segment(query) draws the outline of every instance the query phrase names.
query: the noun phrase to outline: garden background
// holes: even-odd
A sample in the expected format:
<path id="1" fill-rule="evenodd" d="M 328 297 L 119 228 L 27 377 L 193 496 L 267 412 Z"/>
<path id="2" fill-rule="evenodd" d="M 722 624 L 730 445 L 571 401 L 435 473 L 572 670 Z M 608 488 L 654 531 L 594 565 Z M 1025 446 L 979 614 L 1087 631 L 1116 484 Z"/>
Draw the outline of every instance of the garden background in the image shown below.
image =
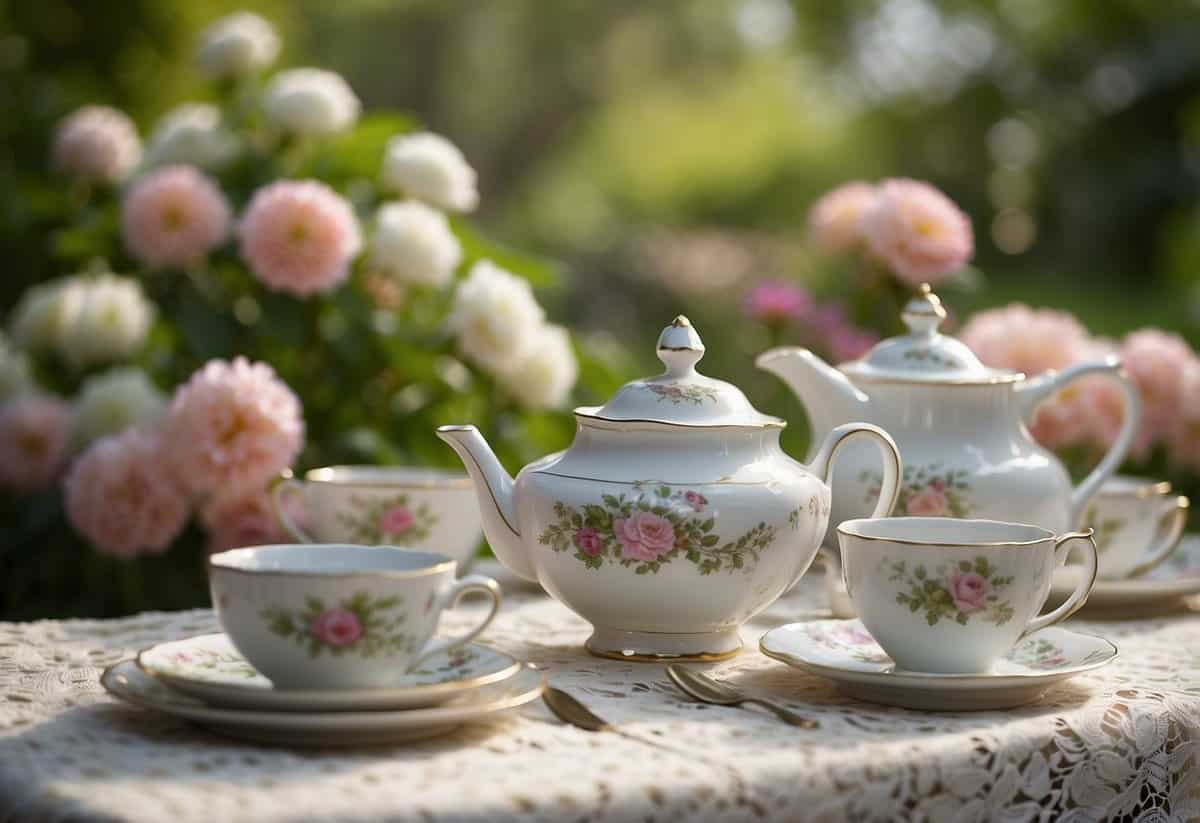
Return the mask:
<path id="1" fill-rule="evenodd" d="M 214 100 L 222 91 L 194 71 L 195 38 L 215 18 L 246 7 L 272 22 L 284 43 L 280 66 L 318 65 L 341 73 L 363 102 L 364 118 L 339 144 L 341 183 L 378 164 L 388 130 L 420 126 L 452 138 L 479 174 L 480 207 L 460 228 L 467 258 L 491 257 L 532 282 L 548 316 L 574 333 L 580 371 L 573 401 L 600 402 L 622 381 L 654 370 L 653 341 L 661 327 L 681 310 L 693 318 L 709 350 L 702 369 L 740 384 L 758 407 L 792 421 L 786 443 L 798 458 L 808 442 L 801 409 L 774 378 L 751 369 L 753 356 L 776 340 L 798 340 L 805 330 L 753 322 L 742 309 L 746 293 L 763 280 L 794 282 L 816 295 L 840 295 L 850 273 L 813 250 L 805 225 L 819 195 L 849 180 L 909 177 L 927 180 L 954 199 L 972 219 L 976 247 L 970 270 L 938 290 L 960 320 L 974 311 L 1015 301 L 1070 310 L 1095 334 L 1114 337 L 1153 324 L 1200 344 L 1200 11 L 1194 3 L 880 0 L 835 4 L 757 0 L 572 1 L 512 0 L 270 0 L 255 2 L 126 0 L 122 2 L 0 1 L 0 293 L 0 314 L 7 318 L 27 286 L 81 270 L 104 249 L 95 246 L 115 212 L 64 230 L 71 193 L 47 160 L 56 123 L 81 104 L 103 103 L 126 111 L 143 133 L 182 100 Z M 71 533 L 54 494 L 33 500 L 13 494 L 0 503 L 0 619 L 121 613 L 204 604 L 203 537 L 194 526 L 165 554 L 126 559 L 98 554 Z M 570 440 L 570 417 L 563 410 L 496 414 L 488 390 L 416 404 L 397 386 L 370 392 L 364 376 L 349 368 L 329 378 L 328 401 L 305 402 L 309 437 L 300 468 L 336 462 L 457 463 L 430 432 L 436 422 L 482 422 L 511 469 Z M 206 358 L 236 355 L 241 333 L 209 315 L 186 318 L 182 302 L 165 316 L 196 350 L 197 361 L 156 376 L 167 391 Z M 273 361 L 319 345 L 294 323 L 265 329 Z M 1160 454 L 1142 468 L 1196 496 L 1195 472 L 1171 467 Z M 41 380 L 64 392 L 75 377 L 42 372 Z M 855 316 L 882 311 L 856 302 Z"/>

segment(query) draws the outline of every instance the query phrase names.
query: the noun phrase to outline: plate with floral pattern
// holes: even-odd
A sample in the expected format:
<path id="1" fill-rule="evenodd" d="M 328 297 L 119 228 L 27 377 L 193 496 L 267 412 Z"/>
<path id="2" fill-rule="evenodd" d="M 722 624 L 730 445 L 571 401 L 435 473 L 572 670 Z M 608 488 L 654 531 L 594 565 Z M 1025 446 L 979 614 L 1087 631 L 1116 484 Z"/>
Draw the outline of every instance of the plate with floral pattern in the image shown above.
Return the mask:
<path id="1" fill-rule="evenodd" d="M 509 655 L 478 643 L 470 643 L 431 657 L 412 673 L 398 674 L 393 688 L 342 690 L 280 690 L 248 663 L 225 634 L 215 633 L 159 644 L 140 652 L 135 662 L 143 671 L 180 691 L 216 706 L 284 711 L 354 711 L 415 708 L 436 705 L 475 689 L 510 678 L 520 670 L 520 663 Z"/>
<path id="2" fill-rule="evenodd" d="M 1019 641 L 995 666 L 992 672 L 984 674 L 937 674 L 900 670 L 858 620 L 849 620 L 822 620 L 790 624 L 768 631 L 760 640 L 761 652 L 791 666 L 835 682 L 841 692 L 865 701 L 933 711 L 954 711 L 1008 708 L 1034 701 L 1053 684 L 1110 663 L 1117 655 L 1117 647 L 1106 639 L 1073 631 L 1060 626 L 1046 628 Z"/>
<path id="3" fill-rule="evenodd" d="M 1116 611 L 1126 615 L 1170 610 L 1178 607 L 1182 598 L 1200 594 L 1200 536 L 1191 536 L 1182 540 L 1177 549 L 1161 564 L 1140 577 L 1114 580 L 1097 579 L 1084 608 L 1093 611 Z M 1053 578 L 1050 604 L 1065 599 L 1073 589 L 1078 580 L 1079 566 L 1069 565 L 1056 570 Z"/>
<path id="4" fill-rule="evenodd" d="M 194 722 L 225 736 L 275 745 L 336 747 L 397 744 L 423 739 L 448 732 L 465 723 L 481 720 L 536 700 L 545 688 L 544 674 L 526 666 L 519 666 L 515 676 L 465 693 L 450 702 L 435 706 L 400 710 L 366 711 L 269 711 L 215 707 L 182 693 L 144 672 L 131 658 L 111 666 L 101 676 L 100 683 L 110 694 L 127 703 Z"/>

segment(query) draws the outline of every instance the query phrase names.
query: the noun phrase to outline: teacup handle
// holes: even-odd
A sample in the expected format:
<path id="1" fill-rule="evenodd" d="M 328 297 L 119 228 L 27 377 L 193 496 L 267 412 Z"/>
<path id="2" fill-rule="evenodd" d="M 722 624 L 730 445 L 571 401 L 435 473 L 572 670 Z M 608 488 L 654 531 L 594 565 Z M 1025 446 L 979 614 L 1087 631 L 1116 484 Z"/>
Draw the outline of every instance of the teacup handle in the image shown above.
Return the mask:
<path id="1" fill-rule="evenodd" d="M 890 516 L 898 498 L 901 473 L 901 461 L 898 449 L 894 441 L 888 433 L 875 425 L 864 423 L 846 423 L 833 428 L 826 436 L 807 469 L 823 480 L 829 486 L 831 482 L 835 458 L 840 449 L 851 439 L 864 436 L 874 440 L 879 451 L 882 465 L 882 476 L 879 496 L 874 510 L 870 517 L 877 518 Z"/>
<path id="2" fill-rule="evenodd" d="M 1084 559 L 1081 580 L 1066 602 L 1047 614 L 1032 618 L 1021 634 L 1021 638 L 1069 618 L 1084 605 L 1097 577 L 1098 565 L 1098 553 L 1091 528 L 1083 531 L 1064 534 L 1056 539 L 1054 553 L 1054 569 L 1062 565 L 1070 551 L 1072 541 L 1083 540 L 1087 548 Z"/>
<path id="3" fill-rule="evenodd" d="M 294 539 L 303 543 L 312 543 L 317 542 L 295 522 L 287 512 L 283 495 L 290 493 L 303 493 L 305 487 L 302 481 L 292 478 L 286 478 L 275 484 L 270 493 L 270 497 L 274 513 L 278 521 L 285 531 Z"/>
<path id="4" fill-rule="evenodd" d="M 469 575 L 454 582 L 439 593 L 433 607 L 438 613 L 445 608 L 453 608 L 466 593 L 476 591 L 489 595 L 491 599 L 490 609 L 484 619 L 472 629 L 461 636 L 434 641 L 427 645 L 408 666 L 409 671 L 415 669 L 424 661 L 435 655 L 468 643 L 482 633 L 495 617 L 501 605 L 501 588 L 495 579 L 480 575 Z"/>
<path id="5" fill-rule="evenodd" d="M 1163 562 L 1177 546 L 1182 536 L 1186 521 L 1189 508 L 1189 499 L 1184 496 L 1179 496 L 1173 501 L 1168 501 L 1169 506 L 1164 516 L 1169 517 L 1170 521 L 1161 535 L 1154 548 L 1144 560 L 1128 571 L 1127 577 L 1138 577 L 1145 574 Z"/>

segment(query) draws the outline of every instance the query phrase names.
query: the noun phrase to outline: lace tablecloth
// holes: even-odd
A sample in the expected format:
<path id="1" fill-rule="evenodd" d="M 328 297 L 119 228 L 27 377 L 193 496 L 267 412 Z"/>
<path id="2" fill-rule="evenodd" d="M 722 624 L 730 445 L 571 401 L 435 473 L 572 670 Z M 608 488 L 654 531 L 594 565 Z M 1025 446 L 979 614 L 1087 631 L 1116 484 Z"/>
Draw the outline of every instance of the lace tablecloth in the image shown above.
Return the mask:
<path id="1" fill-rule="evenodd" d="M 514 589 L 487 640 L 546 669 L 552 683 L 576 695 L 624 733 L 591 733 L 558 724 L 539 701 L 502 719 L 464 728 L 446 737 L 397 748 L 342 751 L 283 750 L 232 742 L 173 719 L 120 704 L 102 692 L 97 679 L 104 666 L 157 641 L 215 630 L 212 612 L 150 613 L 119 620 L 0 624 L 0 820 L 278 821 L 289 820 L 637 820 L 641 821 L 728 820 L 1200 820 L 1200 602 L 1183 615 L 1137 622 L 1075 623 L 1081 629 L 1112 637 L 1122 654 L 1111 666 L 1056 687 L 1038 704 L 1005 712 L 927 713 L 862 704 L 840 696 L 829 683 L 771 661 L 757 652 L 757 638 L 780 623 L 824 616 L 815 574 L 745 629 L 746 652 L 712 668 L 718 674 L 820 719 L 820 731 L 798 731 L 759 711 L 689 703 L 667 684 L 661 666 L 595 659 L 580 649 L 588 626 L 546 596 Z"/>

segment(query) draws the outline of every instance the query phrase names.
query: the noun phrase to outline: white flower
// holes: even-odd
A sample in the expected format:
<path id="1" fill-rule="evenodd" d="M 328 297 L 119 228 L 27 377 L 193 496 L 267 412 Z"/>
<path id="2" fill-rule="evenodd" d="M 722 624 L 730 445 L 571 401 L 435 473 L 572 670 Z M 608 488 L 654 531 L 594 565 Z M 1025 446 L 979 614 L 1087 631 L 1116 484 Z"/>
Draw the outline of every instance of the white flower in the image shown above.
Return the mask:
<path id="1" fill-rule="evenodd" d="M 14 311 L 12 333 L 17 344 L 30 351 L 43 352 L 58 349 L 64 332 L 75 320 L 84 301 L 85 289 L 83 282 L 78 276 L 51 280 L 28 288 L 22 295 Z"/>
<path id="2" fill-rule="evenodd" d="M 502 373 L 527 356 L 541 326 L 544 314 L 534 297 L 529 282 L 485 260 L 481 260 L 473 266 L 467 278 L 459 284 L 449 322 L 455 331 L 462 351 L 477 364 L 494 372 Z"/>
<path id="3" fill-rule="evenodd" d="M 456 212 L 470 212 L 477 206 L 479 197 L 476 186 L 476 173 L 456 146 L 447 139 L 436 134 L 426 132 L 395 137 L 388 142 L 383 162 L 382 177 L 384 185 L 409 197 L 421 200 L 440 209 Z"/>
<path id="4" fill-rule="evenodd" d="M 32 386 L 28 356 L 23 352 L 13 346 L 4 336 L 0 334 L 0 406 L 5 403 L 27 392 Z"/>
<path id="5" fill-rule="evenodd" d="M 537 409 L 547 409 L 561 407 L 565 402 L 578 377 L 578 366 L 567 330 L 559 325 L 542 325 L 536 332 L 526 355 L 499 376 L 510 392 L 525 407 Z"/>
<path id="6" fill-rule="evenodd" d="M 303 135 L 327 135 L 347 130 L 354 125 L 360 113 L 360 101 L 343 78 L 337 73 L 315 68 L 300 68 L 281 72 L 273 77 L 266 90 L 264 106 L 268 118 L 286 132 Z"/>
<path id="7" fill-rule="evenodd" d="M 154 315 L 154 306 L 145 297 L 137 280 L 109 274 L 83 278 L 82 300 L 71 321 L 61 327 L 58 342 L 63 359 L 76 366 L 121 360 L 136 354 L 141 348 L 149 331 Z"/>
<path id="8" fill-rule="evenodd" d="M 201 33 L 197 57 L 200 70 L 211 77 L 220 78 L 243 74 L 268 65 L 274 61 L 280 49 L 280 40 L 273 27 L 259 15 L 244 10 L 219 19 L 210 25 Z"/>
<path id="9" fill-rule="evenodd" d="M 132 367 L 113 368 L 86 380 L 74 405 L 72 436 L 75 447 L 82 447 L 104 436 L 118 433 L 135 426 L 148 429 L 157 424 L 167 408 L 167 397 L 156 388 L 147 375 L 140 369 Z"/>
<path id="10" fill-rule="evenodd" d="M 378 211 L 371 241 L 371 262 L 375 269 L 388 273 L 401 283 L 418 285 L 443 286 L 449 281 L 462 258 L 462 250 L 444 214 L 416 201 L 385 203 Z"/>
<path id="11" fill-rule="evenodd" d="M 177 107 L 164 116 L 156 125 L 148 141 L 144 165 L 152 167 L 174 164 L 186 164 L 209 170 L 219 170 L 235 158 L 240 150 L 239 141 L 232 131 L 222 124 L 220 110 L 213 105 L 202 103 L 187 103 Z"/>
<path id="12" fill-rule="evenodd" d="M 58 171 L 78 179 L 90 182 L 118 182 L 125 178 L 141 159 L 142 149 L 136 128 L 127 115 L 116 109 L 106 106 L 88 105 L 80 108 L 62 120 L 56 129 L 53 146 L 53 164 Z"/>

